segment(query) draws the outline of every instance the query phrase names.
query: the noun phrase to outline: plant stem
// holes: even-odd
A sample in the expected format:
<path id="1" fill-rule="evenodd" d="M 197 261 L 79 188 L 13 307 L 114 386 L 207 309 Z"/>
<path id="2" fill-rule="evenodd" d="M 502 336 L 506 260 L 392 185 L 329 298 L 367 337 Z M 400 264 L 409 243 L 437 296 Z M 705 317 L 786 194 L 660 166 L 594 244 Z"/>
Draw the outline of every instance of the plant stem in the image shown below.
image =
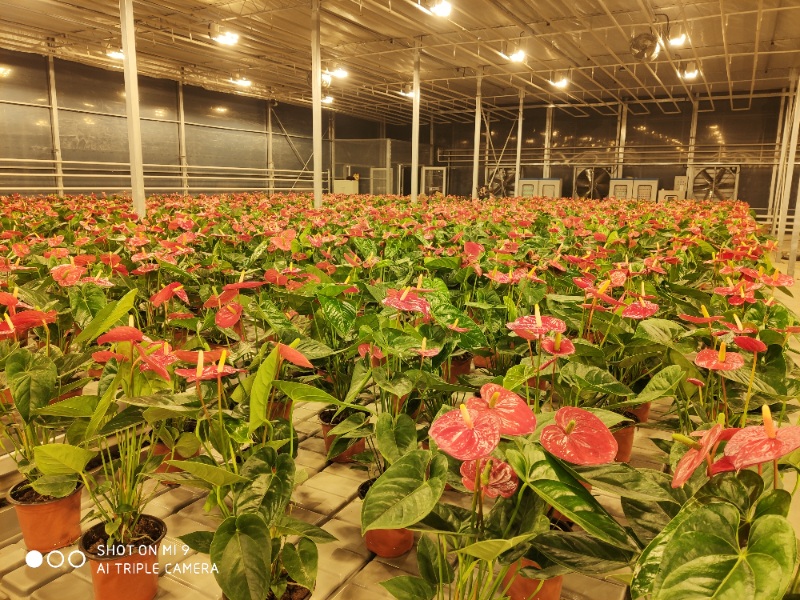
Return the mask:
<path id="1" fill-rule="evenodd" d="M 757 363 L 758 353 L 754 351 L 753 357 L 753 361 L 746 395 L 744 403 L 743 412 L 740 427 L 744 428 L 746 425 L 748 410 L 752 391 L 752 387 L 754 379 Z"/>

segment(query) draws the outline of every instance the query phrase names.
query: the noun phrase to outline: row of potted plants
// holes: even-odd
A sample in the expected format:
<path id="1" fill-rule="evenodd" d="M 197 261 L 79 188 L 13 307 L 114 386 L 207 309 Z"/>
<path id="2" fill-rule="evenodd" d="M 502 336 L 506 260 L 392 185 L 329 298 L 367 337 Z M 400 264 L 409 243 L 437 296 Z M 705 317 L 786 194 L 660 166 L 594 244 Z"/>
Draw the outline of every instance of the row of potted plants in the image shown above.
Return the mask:
<path id="1" fill-rule="evenodd" d="M 294 463 L 293 401 L 321 403 L 329 458 L 370 470 L 376 481 L 364 491 L 363 526 L 368 544 L 389 556 L 411 548 L 414 530 L 424 531 L 418 549 L 421 577 L 386 582 L 395 597 L 494 597 L 529 582 L 528 596 L 548 578 L 572 571 L 597 574 L 629 567 L 633 597 L 679 597 L 711 585 L 758 591 L 765 569 L 778 565 L 783 575 L 769 593 L 784 594 L 795 571 L 794 543 L 768 546 L 767 537 L 786 538 L 787 491 L 780 489 L 780 470 L 795 468 L 793 428 L 787 424 L 798 385 L 787 343 L 799 326 L 773 294 L 794 282 L 774 269 L 766 241 L 744 203 L 579 202 L 568 199 L 499 199 L 481 203 L 447 197 L 433 204 L 392 197 L 327 197 L 324 209 L 313 209 L 307 196 L 243 194 L 192 198 L 162 196 L 150 198 L 145 221 L 130 214 L 126 198 L 3 198 L 0 355 L 6 386 L 0 422 L 25 481 L 10 493 L 22 516 L 28 506 L 64 497 L 78 514 L 81 486 L 91 495 L 98 524 L 85 530 L 81 547 L 98 559 L 102 548 L 157 546 L 164 528 L 144 514 L 154 480 L 201 487 L 208 492 L 206 508 L 221 523 L 215 532 L 196 532 L 183 541 L 210 556 L 218 582 L 231 600 L 281 598 L 290 583 L 313 590 L 317 545 L 332 537 L 291 517 L 290 492 L 304 477 Z M 653 400 L 671 407 L 653 426 L 676 434 L 660 445 L 676 477 L 628 465 L 635 423 L 645 423 Z M 620 496 L 627 527 L 602 508 L 587 487 Z M 65 526 L 52 547 L 73 542 L 80 533 L 79 519 L 49 518 Z M 446 485 L 473 498 L 471 512 L 441 499 Z M 152 598 L 158 578 L 152 575 L 140 598 Z M 111 596 L 98 582 L 97 598 Z M 391 530 L 389 542 L 374 541 Z"/>

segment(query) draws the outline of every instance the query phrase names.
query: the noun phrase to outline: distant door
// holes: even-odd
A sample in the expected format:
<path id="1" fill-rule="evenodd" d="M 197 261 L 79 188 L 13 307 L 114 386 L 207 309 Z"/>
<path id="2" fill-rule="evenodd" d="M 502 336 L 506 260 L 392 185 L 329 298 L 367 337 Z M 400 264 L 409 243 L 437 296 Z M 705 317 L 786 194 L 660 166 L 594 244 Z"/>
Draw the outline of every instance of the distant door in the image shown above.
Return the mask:
<path id="1" fill-rule="evenodd" d="M 412 170 L 410 165 L 398 164 L 398 186 L 397 195 L 409 195 L 411 192 L 411 178 Z"/>
<path id="2" fill-rule="evenodd" d="M 446 195 L 446 167 L 422 167 L 422 178 L 423 180 L 422 193 L 428 195 L 439 193 Z"/>
<path id="3" fill-rule="evenodd" d="M 377 194 L 391 194 L 392 170 L 388 168 L 370 168 L 370 194 L 374 195 Z"/>

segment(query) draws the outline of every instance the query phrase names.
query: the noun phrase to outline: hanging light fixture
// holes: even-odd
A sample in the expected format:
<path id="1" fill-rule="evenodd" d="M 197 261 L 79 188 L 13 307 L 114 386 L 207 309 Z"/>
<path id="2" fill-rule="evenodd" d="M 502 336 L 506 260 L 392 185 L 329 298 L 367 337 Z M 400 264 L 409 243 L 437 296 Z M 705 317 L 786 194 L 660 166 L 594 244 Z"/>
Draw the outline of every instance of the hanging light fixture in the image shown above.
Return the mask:
<path id="1" fill-rule="evenodd" d="M 346 78 L 348 75 L 348 71 L 338 65 L 335 65 L 334 70 L 330 73 L 333 77 L 340 78 Z"/>
<path id="2" fill-rule="evenodd" d="M 398 93 L 403 96 L 406 97 L 413 98 L 415 95 L 411 84 L 406 83 Z"/>
<path id="3" fill-rule="evenodd" d="M 217 23 L 211 23 L 209 26 L 209 37 L 213 40 L 222 45 L 233 46 L 238 42 L 239 35 L 227 29 L 223 29 L 221 25 Z"/>
<path id="4" fill-rule="evenodd" d="M 696 79 L 699 74 L 699 70 L 696 61 L 689 61 L 683 69 L 681 75 L 684 80 L 692 80 Z"/>
<path id="5" fill-rule="evenodd" d="M 119 49 L 109 49 L 106 53 L 107 56 L 111 58 L 119 60 L 123 60 L 124 58 L 124 53 Z"/>
<path id="6" fill-rule="evenodd" d="M 332 96 L 328 95 L 321 99 L 321 102 L 324 104 L 332 104 L 334 100 L 334 99 Z"/>
<path id="7" fill-rule="evenodd" d="M 500 52 L 501 56 L 511 62 L 518 63 L 524 62 L 526 55 L 525 51 L 519 42 L 510 49 L 504 42 Z"/>
<path id="8" fill-rule="evenodd" d="M 557 88 L 562 89 L 566 88 L 569 84 L 569 80 L 566 74 L 562 72 L 556 74 L 555 77 L 550 80 L 551 85 Z"/>
<path id="9" fill-rule="evenodd" d="M 252 81 L 246 78 L 247 77 L 243 77 L 236 75 L 230 79 L 230 82 L 238 86 L 243 87 L 249 87 L 252 85 Z"/>
<path id="10" fill-rule="evenodd" d="M 326 88 L 330 86 L 332 82 L 332 74 L 327 71 L 327 70 L 321 73 L 321 80 L 323 88 Z"/>
<path id="11" fill-rule="evenodd" d="M 436 16 L 444 18 L 450 15 L 452 8 L 451 3 L 446 0 L 424 0 L 424 4 L 422 0 L 417 0 L 417 7 L 424 12 L 430 15 Z"/>
<path id="12" fill-rule="evenodd" d="M 668 42 L 670 46 L 675 47 L 682 47 L 687 40 L 687 34 L 678 27 L 676 27 L 675 30 L 670 32 L 670 36 Z"/>

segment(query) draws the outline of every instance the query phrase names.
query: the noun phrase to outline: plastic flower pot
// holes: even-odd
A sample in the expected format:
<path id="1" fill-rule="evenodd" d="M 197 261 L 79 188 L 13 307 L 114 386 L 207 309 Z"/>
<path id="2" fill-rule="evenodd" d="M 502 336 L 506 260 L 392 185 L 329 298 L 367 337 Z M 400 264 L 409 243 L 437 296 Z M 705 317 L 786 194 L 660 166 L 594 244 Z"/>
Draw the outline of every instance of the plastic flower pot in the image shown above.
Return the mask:
<path id="1" fill-rule="evenodd" d="M 470 374 L 472 363 L 472 355 L 466 353 L 465 355 L 452 358 L 449 364 L 445 362 L 442 366 L 442 374 L 444 379 L 449 383 L 454 384 L 458 383 L 459 376 Z"/>
<path id="2" fill-rule="evenodd" d="M 414 533 L 410 530 L 403 528 L 399 529 L 375 529 L 366 532 L 364 536 L 366 546 L 368 550 L 383 558 L 396 558 L 410 551 L 414 544 Z M 371 479 L 359 485 L 358 492 L 359 498 L 363 500 L 372 485 L 377 480 Z"/>
<path id="3" fill-rule="evenodd" d="M 165 462 L 171 458 L 165 458 L 163 462 L 158 466 L 155 472 L 158 473 L 171 473 L 182 472 L 183 470 L 178 467 L 171 465 Z M 171 453 L 170 448 L 166 445 L 159 442 L 154 445 L 153 450 L 153 456 L 164 456 L 168 457 Z M 201 453 L 199 448 L 191 457 L 185 457 L 179 453 L 176 452 L 173 459 L 176 460 L 185 460 L 192 457 L 198 456 Z"/>
<path id="4" fill-rule="evenodd" d="M 336 437 L 328 434 L 338 424 L 333 422 L 336 411 L 333 409 L 325 409 L 319 413 L 319 416 L 326 452 L 328 452 Z M 352 457 L 357 454 L 365 452 L 366 448 L 365 441 L 363 438 L 357 441 L 343 452 L 331 459 L 333 462 L 342 463 L 346 463 L 353 462 Z"/>
<path id="5" fill-rule="evenodd" d="M 284 400 L 279 400 L 271 402 L 268 409 L 268 415 L 270 420 L 282 419 L 286 420 L 290 420 L 292 408 L 292 401 L 288 399 Z"/>
<path id="6" fill-rule="evenodd" d="M 544 580 L 528 578 L 519 573 L 520 568 L 528 567 L 539 568 L 538 564 L 526 558 L 523 558 L 512 564 L 503 580 L 503 586 L 509 586 L 505 594 L 512 600 L 560 600 L 563 581 L 563 575 Z"/>
<path id="7" fill-rule="evenodd" d="M 481 368 L 490 370 L 493 370 L 497 360 L 497 353 L 495 350 L 490 356 L 484 356 L 477 354 L 473 357 L 473 361 L 476 368 Z"/>
<path id="8" fill-rule="evenodd" d="M 652 403 L 648 402 L 637 407 L 624 411 L 626 415 L 634 420 L 636 424 L 617 430 L 613 434 L 618 444 L 618 452 L 615 458 L 615 462 L 628 462 L 631 458 L 634 439 L 637 424 L 644 423 L 649 419 L 649 414 Z"/>
<path id="9" fill-rule="evenodd" d="M 148 515 L 141 515 L 138 526 L 149 539 L 127 546 L 119 544 L 106 548 L 107 537 L 104 530 L 105 523 L 98 523 L 81 536 L 79 548 L 87 556 L 91 569 L 95 600 L 152 600 L 158 592 L 158 556 L 160 544 L 167 531 L 166 525 L 161 519 Z"/>
<path id="10" fill-rule="evenodd" d="M 28 482 L 22 482 L 12 487 L 7 496 L 8 502 L 14 506 L 27 550 L 36 550 L 44 553 L 70 545 L 81 537 L 80 521 L 81 515 L 81 493 L 83 486 L 79 485 L 73 493 L 66 497 L 42 501 L 28 500 L 28 496 L 37 496 L 30 488 L 22 489 Z"/>
<path id="11" fill-rule="evenodd" d="M 83 387 L 78 388 L 74 389 L 61 395 L 56 398 L 50 400 L 48 404 L 52 405 L 74 397 L 80 396 L 83 392 Z"/>

